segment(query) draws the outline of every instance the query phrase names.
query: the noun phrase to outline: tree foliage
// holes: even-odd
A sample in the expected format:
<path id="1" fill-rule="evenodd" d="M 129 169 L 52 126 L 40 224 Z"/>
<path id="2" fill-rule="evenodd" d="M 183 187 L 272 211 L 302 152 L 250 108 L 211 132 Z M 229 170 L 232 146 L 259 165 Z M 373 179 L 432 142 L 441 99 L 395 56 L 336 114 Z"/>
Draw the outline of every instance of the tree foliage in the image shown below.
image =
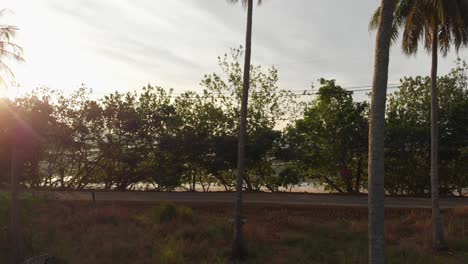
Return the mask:
<path id="1" fill-rule="evenodd" d="M 368 103 L 354 102 L 352 96 L 352 92 L 347 91 L 336 84 L 334 80 L 320 79 L 320 86 L 317 99 L 313 100 L 306 110 L 303 118 L 296 121 L 295 126 L 289 126 L 286 131 L 284 146 L 282 151 L 289 159 L 302 168 L 306 178 L 316 179 L 330 189 L 341 192 L 360 192 L 362 185 L 367 149 L 367 122 Z"/>
<path id="2" fill-rule="evenodd" d="M 22 181 L 25 186 L 37 188 L 55 188 L 78 189 L 89 188 L 171 190 L 178 189 L 210 191 L 215 188 L 230 191 L 234 189 L 237 157 L 237 136 L 242 72 L 238 61 L 241 57 L 241 50 L 236 49 L 219 58 L 219 71 L 203 76 L 201 83 L 202 91 L 198 93 L 190 91 L 177 95 L 171 90 L 148 85 L 139 92 L 109 94 L 101 99 L 92 99 L 91 90 L 84 87 L 69 95 L 46 89 L 40 89 L 26 96 L 12 100 L 4 99 L 0 102 L 0 183 L 7 184 L 12 140 L 19 119 L 35 132 L 21 160 L 24 165 Z M 320 79 L 317 96 L 306 105 L 293 92 L 282 90 L 277 86 L 278 74 L 277 69 L 252 66 L 251 71 L 251 108 L 248 113 L 249 122 L 246 146 L 246 175 L 243 187 L 249 190 L 285 191 L 306 181 L 334 192 L 351 192 L 366 191 L 367 169 L 368 103 L 354 101 L 352 92 L 345 90 L 333 80 Z M 430 77 L 403 77 L 399 90 L 389 97 L 386 118 L 386 191 L 393 194 L 428 195 L 430 188 L 429 171 L 430 161 Z M 441 116 L 441 181 L 443 194 L 467 195 L 468 182 L 467 168 L 468 124 L 468 66 L 460 60 L 457 65 L 449 74 L 439 77 Z"/>
<path id="3" fill-rule="evenodd" d="M 386 188 L 388 192 L 396 194 L 427 194 L 430 190 L 430 180 L 429 176 L 430 159 L 430 78 L 418 76 L 402 79 L 399 91 L 390 96 L 387 111 L 387 143 L 386 169 L 387 173 Z M 437 83 L 440 93 L 440 181 L 443 195 L 455 192 L 462 195 L 466 190 L 468 177 L 467 173 L 468 119 L 468 94 L 467 75 L 468 69 L 467 64 L 459 60 L 456 67 L 447 75 L 438 78 Z"/>

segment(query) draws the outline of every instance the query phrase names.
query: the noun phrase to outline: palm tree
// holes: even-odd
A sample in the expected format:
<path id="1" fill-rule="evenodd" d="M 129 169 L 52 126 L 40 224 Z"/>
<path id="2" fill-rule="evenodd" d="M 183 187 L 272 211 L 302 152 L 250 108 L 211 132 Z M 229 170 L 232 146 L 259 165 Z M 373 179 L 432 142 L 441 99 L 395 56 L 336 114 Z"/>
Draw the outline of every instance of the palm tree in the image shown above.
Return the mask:
<path id="1" fill-rule="evenodd" d="M 19 238 L 20 237 L 19 216 L 18 183 L 18 175 L 17 169 L 18 165 L 17 158 L 17 151 L 16 146 L 13 146 L 12 152 L 11 169 L 11 194 L 10 237 L 11 239 L 10 244 L 12 245 L 10 255 L 11 253 L 11 263 L 19 263 L 21 256 L 21 242 Z M 20 62 L 23 61 L 22 54 L 22 48 L 10 41 L 15 35 L 18 28 L 11 25 L 0 25 L 0 72 L 6 73 L 7 76 L 3 76 L 0 73 L 0 86 L 2 83 L 6 86 L 5 77 L 10 77 L 14 77 L 13 73 L 6 63 L 4 59 L 12 59 Z M 6 10 L 4 9 L 0 11 L 0 17 Z"/>
<path id="2" fill-rule="evenodd" d="M 238 260 L 242 259 L 248 254 L 243 240 L 242 229 L 242 195 L 243 181 L 245 177 L 245 148 L 247 125 L 247 116 L 248 94 L 250 83 L 250 72 L 251 50 L 252 27 L 253 5 L 253 0 L 242 0 L 243 7 L 247 7 L 247 26 L 246 33 L 245 54 L 243 78 L 243 83 L 241 104 L 240 123 L 238 145 L 237 177 L 236 182 L 236 194 L 234 218 L 234 233 L 232 245 L 232 257 L 234 260 Z M 257 0 L 258 5 L 262 4 L 262 0 Z M 235 3 L 239 0 L 228 0 L 231 2 Z"/>
<path id="3" fill-rule="evenodd" d="M 368 165 L 369 179 L 368 184 L 369 194 L 368 198 L 369 218 L 369 263 L 378 264 L 385 262 L 384 251 L 384 176 L 385 172 L 384 167 L 384 146 L 385 112 L 389 62 L 389 52 L 392 34 L 393 15 L 395 6 L 395 0 L 382 0 L 381 2 L 379 18 L 377 24 L 376 48 L 375 49 L 374 72 L 371 101 L 369 132 L 369 146 Z"/>
<path id="4" fill-rule="evenodd" d="M 6 75 L 2 76 L 0 73 L 0 84 L 6 84 L 6 78 L 10 77 L 14 77 L 13 73 L 5 61 L 5 59 L 15 60 L 20 62 L 24 61 L 22 54 L 22 48 L 16 44 L 12 43 L 11 41 L 15 36 L 18 29 L 16 26 L 8 25 L 0 25 L 0 72 L 2 72 Z M 6 10 L 0 10 L 0 16 L 4 14 Z"/>
<path id="5" fill-rule="evenodd" d="M 437 79 L 438 55 L 439 51 L 445 57 L 452 46 L 454 46 L 457 52 L 463 46 L 468 46 L 468 0 L 398 0 L 394 13 L 395 19 L 393 23 L 392 37 L 395 42 L 398 38 L 399 32 L 403 28 L 402 45 L 403 52 L 408 55 L 417 54 L 419 42 L 423 43 L 424 47 L 432 56 L 431 81 L 431 170 L 430 168 L 431 182 L 432 220 L 432 245 L 434 250 L 442 250 L 447 248 L 444 238 L 439 205 L 438 162 L 438 110 Z M 378 9 L 370 21 L 370 27 L 375 28 L 379 15 Z"/>

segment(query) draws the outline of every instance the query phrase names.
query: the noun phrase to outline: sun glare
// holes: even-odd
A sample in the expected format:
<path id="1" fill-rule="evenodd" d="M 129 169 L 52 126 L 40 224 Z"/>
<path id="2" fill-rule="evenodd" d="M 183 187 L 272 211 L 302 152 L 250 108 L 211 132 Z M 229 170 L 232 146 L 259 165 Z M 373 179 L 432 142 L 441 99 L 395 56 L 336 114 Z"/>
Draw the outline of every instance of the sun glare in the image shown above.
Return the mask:
<path id="1" fill-rule="evenodd" d="M 7 86 L 3 84 L 0 84 L 0 98 L 5 98 L 12 99 L 17 97 L 18 93 L 18 87 L 14 86 Z"/>
<path id="2" fill-rule="evenodd" d="M 4 98 L 8 96 L 7 95 L 8 92 L 5 87 L 0 86 L 0 98 Z"/>

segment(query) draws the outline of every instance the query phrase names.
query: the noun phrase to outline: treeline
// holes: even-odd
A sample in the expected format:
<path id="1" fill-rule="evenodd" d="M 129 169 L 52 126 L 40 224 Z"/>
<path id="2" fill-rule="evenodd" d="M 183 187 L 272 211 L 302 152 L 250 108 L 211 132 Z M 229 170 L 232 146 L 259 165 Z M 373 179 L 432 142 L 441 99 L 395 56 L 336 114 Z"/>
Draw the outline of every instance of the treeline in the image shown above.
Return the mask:
<path id="1" fill-rule="evenodd" d="M 62 188 L 71 189 L 100 188 L 126 190 L 143 186 L 153 190 L 172 190 L 182 187 L 192 191 L 199 187 L 206 191 L 216 185 L 228 190 L 234 190 L 237 149 L 237 138 L 242 79 L 241 59 L 243 51 L 235 49 L 231 53 L 219 58 L 220 73 L 205 75 L 200 84 L 204 90 L 200 93 L 188 92 L 177 94 L 170 90 L 148 85 L 139 93 L 114 93 L 96 101 L 88 88 L 82 88 L 70 96 L 47 90 L 41 90 L 14 100 L 4 100 L 0 105 L 0 170 L 2 185 L 8 184 L 12 150 L 15 144 L 22 167 L 21 180 L 25 186 L 37 188 Z M 340 87 L 332 80 L 321 79 L 316 95 L 308 102 L 304 102 L 304 92 L 279 90 L 277 68 L 251 67 L 251 80 L 248 117 L 247 170 L 244 185 L 247 190 L 283 191 L 307 179 L 331 191 L 344 192 L 359 192 L 367 190 L 367 164 L 368 102 L 354 102 L 351 92 Z M 389 97 L 387 112 L 386 164 L 386 190 L 392 194 L 428 194 L 430 189 L 430 114 L 429 77 L 402 78 L 400 89 Z M 467 65 L 459 61 L 451 73 L 438 79 L 441 106 L 440 119 L 440 173 L 443 194 L 466 194 L 468 186 L 468 102 Z"/>
<path id="2" fill-rule="evenodd" d="M 337 86 L 333 80 L 321 80 L 318 96 L 306 109 L 303 117 L 285 130 L 282 137 L 281 159 L 286 161 L 290 164 L 287 171 L 292 175 L 301 175 L 305 178 L 315 178 L 331 190 L 342 192 L 358 192 L 367 188 L 368 114 L 369 106 L 368 102 L 353 102 L 352 93 Z M 385 169 L 385 189 L 390 195 L 424 195 L 430 193 L 430 151 L 431 147 L 430 122 L 430 77 L 417 77 L 401 78 L 399 89 L 389 96 L 386 112 Z M 440 102 L 439 123 L 440 190 L 443 195 L 467 195 L 468 188 L 468 65 L 458 59 L 457 66 L 448 74 L 437 79 Z"/>

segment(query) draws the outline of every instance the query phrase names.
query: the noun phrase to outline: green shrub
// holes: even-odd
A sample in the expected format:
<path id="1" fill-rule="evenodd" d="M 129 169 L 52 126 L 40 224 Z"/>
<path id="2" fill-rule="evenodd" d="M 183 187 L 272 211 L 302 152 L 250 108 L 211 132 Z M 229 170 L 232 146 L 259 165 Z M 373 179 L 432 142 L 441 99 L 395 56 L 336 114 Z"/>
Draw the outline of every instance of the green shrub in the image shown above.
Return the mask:
<path id="1" fill-rule="evenodd" d="M 191 222 L 193 219 L 193 213 L 192 209 L 184 206 L 179 206 L 172 203 L 162 203 L 157 206 L 151 208 L 143 214 L 137 216 L 136 219 L 144 224 L 164 223 L 178 220 L 186 222 Z"/>
<path id="2" fill-rule="evenodd" d="M 177 213 L 180 218 L 185 221 L 189 221 L 188 222 L 193 220 L 193 210 L 191 208 L 183 206 L 179 206 L 178 208 L 177 206 Z"/>
<path id="3" fill-rule="evenodd" d="M 184 259 L 182 249 L 181 240 L 171 239 L 169 239 L 161 249 L 160 252 L 160 263 L 169 264 L 175 264 L 184 263 Z"/>
<path id="4" fill-rule="evenodd" d="M 169 222 L 175 219 L 178 215 L 177 216 L 178 211 L 176 205 L 171 203 L 163 203 L 158 207 L 156 208 L 155 213 L 156 219 L 160 222 Z"/>
<path id="5" fill-rule="evenodd" d="M 26 255 L 32 252 L 34 235 L 30 229 L 33 222 L 33 217 L 35 209 L 40 206 L 46 201 L 46 197 L 39 196 L 26 192 L 22 192 L 20 195 L 19 206 L 21 221 L 23 230 L 21 234 L 21 238 L 23 243 L 24 249 Z M 0 263 L 4 259 L 8 257 L 7 254 L 9 247 L 5 241 L 9 241 L 8 234 L 8 230 L 10 223 L 10 194 L 7 192 L 0 192 Z"/>
<path id="6" fill-rule="evenodd" d="M 47 201 L 47 197 L 43 196 L 34 195 L 30 193 L 24 192 L 20 196 L 20 209 L 22 220 L 24 224 L 28 224 L 32 217 L 31 217 L 35 208 Z M 6 192 L 0 192 L 0 228 L 8 225 L 9 221 L 10 199 L 10 194 Z"/>
<path id="7" fill-rule="evenodd" d="M 206 233 L 207 237 L 208 237 L 214 240 L 230 240 L 232 235 L 232 228 L 231 226 L 226 219 L 222 218 L 214 218 L 207 226 Z"/>

